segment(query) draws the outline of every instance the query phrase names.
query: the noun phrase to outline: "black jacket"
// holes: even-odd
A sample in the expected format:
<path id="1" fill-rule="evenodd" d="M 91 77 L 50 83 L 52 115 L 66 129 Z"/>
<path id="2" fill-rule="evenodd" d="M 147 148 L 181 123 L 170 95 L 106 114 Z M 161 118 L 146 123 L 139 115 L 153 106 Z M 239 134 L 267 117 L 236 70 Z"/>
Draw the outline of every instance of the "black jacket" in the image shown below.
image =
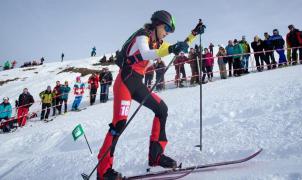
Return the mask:
<path id="1" fill-rule="evenodd" d="M 19 97 L 17 106 L 19 107 L 23 107 L 28 108 L 34 103 L 34 100 L 32 95 L 28 93 L 27 94 L 22 93 Z"/>
<path id="2" fill-rule="evenodd" d="M 106 72 L 102 71 L 99 76 L 100 85 L 104 84 L 105 83 L 109 85 L 112 85 L 113 78 L 112 77 L 112 73 L 109 71 Z"/>
<path id="3" fill-rule="evenodd" d="M 257 41 L 259 42 L 255 42 L 255 41 L 251 43 L 251 46 L 254 52 L 263 52 L 264 48 L 264 44 L 262 40 Z"/>

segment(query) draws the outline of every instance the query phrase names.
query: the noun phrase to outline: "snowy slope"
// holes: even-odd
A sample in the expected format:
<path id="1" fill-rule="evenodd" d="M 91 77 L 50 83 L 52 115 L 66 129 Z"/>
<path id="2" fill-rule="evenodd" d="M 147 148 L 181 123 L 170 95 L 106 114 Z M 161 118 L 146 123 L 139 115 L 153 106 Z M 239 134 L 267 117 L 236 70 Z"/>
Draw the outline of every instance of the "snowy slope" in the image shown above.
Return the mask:
<path id="1" fill-rule="evenodd" d="M 264 151 L 256 158 L 244 164 L 218 170 L 213 169 L 199 173 L 194 173 L 183 179 L 302 179 L 302 114 L 302 92 L 302 81 L 301 77 L 302 65 L 259 73 L 252 73 L 246 76 L 224 80 L 218 80 L 203 86 L 203 151 L 201 152 L 194 146 L 199 144 L 199 103 L 199 87 L 176 89 L 170 89 L 159 94 L 169 107 L 169 115 L 166 126 L 169 143 L 166 150 L 167 154 L 182 162 L 186 166 L 240 158 L 262 147 Z M 37 121 L 29 122 L 27 126 L 18 129 L 15 133 L 5 134 L 0 134 L 0 179 L 8 180 L 29 179 L 33 180 L 44 179 L 81 179 L 80 173 L 84 172 L 88 173 L 97 162 L 96 156 L 102 143 L 112 117 L 112 100 L 107 103 L 91 106 L 80 112 L 70 112 L 66 115 L 55 118 L 54 122 L 46 123 Z M 120 139 L 116 148 L 114 168 L 126 175 L 132 175 L 145 172 L 147 166 L 148 144 L 152 124 L 153 114 L 147 108 L 142 108 Z M 54 84 L 56 80 L 73 80 L 77 75 L 73 73 L 67 73 L 56 75 L 60 68 L 66 66 L 87 67 L 91 68 L 96 59 L 87 59 L 85 60 L 46 64 L 44 67 L 39 67 L 37 75 L 31 71 L 23 71 L 17 69 L 0 73 L 1 80 L 7 79 L 3 73 L 9 74 L 9 78 L 20 77 L 29 77 L 24 81 L 10 82 L 0 87 L 1 93 L 15 98 L 26 84 L 38 101 L 37 94 L 49 84 Z M 79 122 L 83 126 L 94 154 L 91 156 L 83 137 L 74 143 L 70 132 Z M 173 67 L 167 74 L 167 80 L 173 79 Z M 138 104 L 133 102 L 131 112 L 135 110 Z M 32 109 L 39 109 L 41 105 L 37 104 Z"/>

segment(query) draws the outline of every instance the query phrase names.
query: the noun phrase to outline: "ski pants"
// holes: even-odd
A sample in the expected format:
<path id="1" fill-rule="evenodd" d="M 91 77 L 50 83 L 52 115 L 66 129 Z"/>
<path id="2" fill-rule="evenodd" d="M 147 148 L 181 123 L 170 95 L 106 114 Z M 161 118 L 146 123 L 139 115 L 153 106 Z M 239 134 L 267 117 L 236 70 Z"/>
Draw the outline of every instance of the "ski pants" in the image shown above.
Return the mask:
<path id="1" fill-rule="evenodd" d="M 286 65 L 287 61 L 286 59 L 285 52 L 283 49 L 280 49 L 276 50 L 279 55 L 279 65 L 282 65 L 280 66 L 285 65 Z"/>
<path id="2" fill-rule="evenodd" d="M 81 102 L 82 98 L 82 96 L 76 96 L 73 103 L 72 108 L 72 110 L 77 110 Z"/>
<path id="3" fill-rule="evenodd" d="M 68 99 L 62 99 L 62 106 L 64 103 L 64 113 L 68 112 L 67 111 L 67 103 Z"/>
<path id="4" fill-rule="evenodd" d="M 109 85 L 107 83 L 103 83 L 102 85 L 101 83 L 101 87 L 100 90 L 101 88 L 100 95 L 100 102 L 107 102 L 108 98 L 109 90 Z"/>
<path id="5" fill-rule="evenodd" d="M 249 59 L 250 55 L 243 55 L 242 58 L 241 62 L 242 64 L 243 71 L 248 71 L 249 61 Z"/>
<path id="6" fill-rule="evenodd" d="M 19 126 L 24 126 L 26 123 L 28 114 L 29 108 L 25 107 L 19 107 L 18 110 L 17 114 L 18 118 L 18 122 Z"/>
<path id="7" fill-rule="evenodd" d="M 148 96 L 147 100 L 145 101 L 144 106 L 153 111 L 155 115 L 153 122 L 152 130 L 150 138 L 149 157 L 149 162 L 158 162 L 159 157 L 164 152 L 167 141 L 165 130 L 165 127 L 168 109 L 165 103 L 154 93 L 149 91 L 147 87 L 143 84 L 142 80 L 143 76 L 130 69 L 122 69 L 119 73 L 115 81 L 113 89 L 114 94 L 113 113 L 113 119 L 108 132 L 101 147 L 98 155 L 98 159 L 104 158 L 99 164 L 97 168 L 98 175 L 98 179 L 102 179 L 105 172 L 110 168 L 112 168 L 113 162 L 114 152 L 117 141 L 119 135 L 123 129 L 125 127 L 130 107 L 132 99 L 140 103 Z M 105 155 L 106 150 L 112 145 L 110 152 Z"/>
<path id="8" fill-rule="evenodd" d="M 97 90 L 97 88 L 91 88 L 90 91 L 90 105 L 93 105 L 95 102 Z"/>
<path id="9" fill-rule="evenodd" d="M 41 120 L 48 119 L 50 112 L 51 103 L 42 103 L 41 119 Z M 46 110 L 46 115 L 45 113 Z"/>

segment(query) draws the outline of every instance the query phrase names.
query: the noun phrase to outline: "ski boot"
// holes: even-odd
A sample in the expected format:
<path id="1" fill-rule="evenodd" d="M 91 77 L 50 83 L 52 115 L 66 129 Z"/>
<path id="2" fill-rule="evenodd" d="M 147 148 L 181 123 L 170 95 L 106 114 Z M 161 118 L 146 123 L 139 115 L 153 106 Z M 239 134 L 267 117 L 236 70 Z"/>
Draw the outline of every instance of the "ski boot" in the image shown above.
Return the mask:
<path id="1" fill-rule="evenodd" d="M 100 177 L 98 173 L 97 176 L 97 180 L 122 180 L 123 178 L 121 173 L 115 171 L 114 169 L 110 168 L 109 168 L 103 176 L 103 178 Z"/>
<path id="2" fill-rule="evenodd" d="M 171 158 L 163 154 L 161 154 L 158 159 L 157 162 L 153 162 L 149 160 L 149 166 L 160 166 L 164 168 L 169 168 L 173 169 L 177 168 L 177 162 Z"/>

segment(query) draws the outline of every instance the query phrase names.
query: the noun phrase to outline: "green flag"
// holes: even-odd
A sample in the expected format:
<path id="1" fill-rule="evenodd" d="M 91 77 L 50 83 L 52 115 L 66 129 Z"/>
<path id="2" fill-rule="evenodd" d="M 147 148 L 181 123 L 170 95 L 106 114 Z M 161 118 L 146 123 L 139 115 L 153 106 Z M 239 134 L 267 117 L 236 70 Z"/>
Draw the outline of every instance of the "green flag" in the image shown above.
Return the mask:
<path id="1" fill-rule="evenodd" d="M 80 136 L 82 136 L 84 133 L 84 131 L 81 125 L 82 124 L 78 124 L 74 129 L 72 132 L 72 136 L 73 136 L 75 142 Z"/>

